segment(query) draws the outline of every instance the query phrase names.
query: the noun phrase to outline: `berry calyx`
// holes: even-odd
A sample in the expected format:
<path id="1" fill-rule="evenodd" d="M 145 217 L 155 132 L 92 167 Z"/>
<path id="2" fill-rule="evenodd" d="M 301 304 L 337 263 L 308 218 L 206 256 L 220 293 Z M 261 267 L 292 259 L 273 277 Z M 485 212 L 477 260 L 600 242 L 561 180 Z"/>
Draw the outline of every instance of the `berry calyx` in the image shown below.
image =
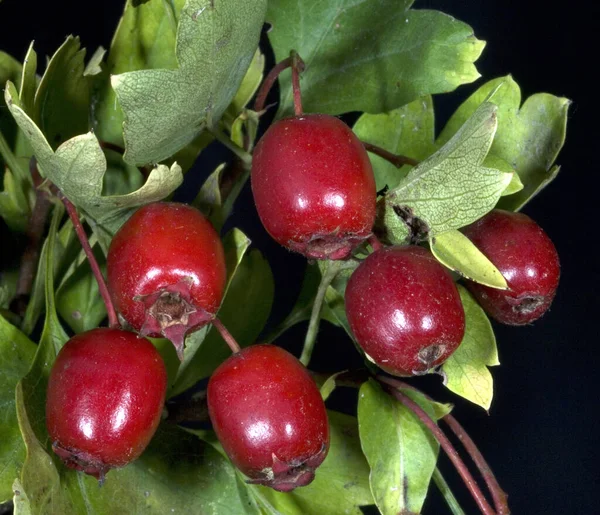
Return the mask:
<path id="1" fill-rule="evenodd" d="M 459 293 L 449 273 L 442 267 L 428 250 L 415 246 L 383 248 L 372 253 L 353 273 L 348 283 L 345 294 L 345 309 L 350 326 L 357 342 L 369 358 L 385 371 L 398 376 L 408 376 L 422 374 L 443 363 L 460 345 L 465 332 L 465 317 Z"/>
<path id="2" fill-rule="evenodd" d="M 139 457 L 150 441 L 159 424 L 167 388 L 167 374 L 162 358 L 150 341 L 133 333 L 119 329 L 99 328 L 76 335 L 67 342 L 58 354 L 49 378 L 46 406 L 46 423 L 54 451 L 69 468 L 82 471 L 103 481 L 105 475 L 111 468 L 122 467 Z"/>
<path id="3" fill-rule="evenodd" d="M 216 370 L 210 379 L 207 394 L 209 413 L 216 434 L 232 462 L 250 478 L 249 482 L 269 486 L 277 490 L 286 492 L 308 484 L 314 479 L 314 471 L 326 457 L 329 447 L 329 428 L 326 410 L 318 388 L 308 372 L 297 359 L 286 351 L 273 345 L 262 344 L 246 348 L 233 355 Z"/>
<path id="4" fill-rule="evenodd" d="M 344 259 L 371 234 L 376 212 L 376 187 L 371 164 L 365 148 L 348 126 L 335 117 L 321 114 L 308 114 L 278 121 L 269 128 L 259 142 L 253 156 L 251 178 L 253 195 L 259 216 L 266 230 L 280 244 L 311 259 Z"/>
<path id="5" fill-rule="evenodd" d="M 560 276 L 560 264 L 557 251 L 551 240 L 536 222 L 526 215 L 502 210 L 493 210 L 478 221 L 463 229 L 464 233 L 499 270 L 506 280 L 509 290 L 501 290 L 487 287 L 471 281 L 466 281 L 466 285 L 487 313 L 499 322 L 510 325 L 522 325 L 530 323 L 541 317 L 549 308 L 555 296 Z"/>
<path id="6" fill-rule="evenodd" d="M 214 317 L 222 300 L 226 279 L 226 271 L 223 247 L 216 232 L 208 220 L 195 208 L 183 204 L 162 202 L 147 205 L 139 209 L 117 232 L 110 245 L 107 261 L 108 287 L 117 310 L 130 325 L 144 336 L 165 337 L 172 341 L 181 360 L 186 335 L 209 323 Z"/>

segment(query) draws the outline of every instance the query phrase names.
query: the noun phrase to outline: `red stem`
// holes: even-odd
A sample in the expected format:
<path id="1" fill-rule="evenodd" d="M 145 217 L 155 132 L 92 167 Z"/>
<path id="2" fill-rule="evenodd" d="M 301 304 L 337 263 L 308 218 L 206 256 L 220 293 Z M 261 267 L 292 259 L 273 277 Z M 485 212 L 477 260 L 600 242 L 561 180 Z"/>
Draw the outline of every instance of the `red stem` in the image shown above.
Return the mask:
<path id="1" fill-rule="evenodd" d="M 378 380 L 390 386 L 389 391 L 396 399 L 417 415 L 423 424 L 430 430 L 457 470 L 477 504 L 481 512 L 485 515 L 496 515 L 496 513 L 489 504 L 464 462 L 448 438 L 438 426 L 421 407 L 398 389 L 404 386 L 401 382 L 382 376 L 377 376 Z"/>
<path id="2" fill-rule="evenodd" d="M 222 338 L 223 338 L 234 354 L 240 351 L 241 349 L 239 345 L 235 339 L 219 319 L 215 317 L 212 321 L 212 323 L 216 328 L 219 332 Z"/>
<path id="3" fill-rule="evenodd" d="M 90 266 L 98 284 L 99 290 L 107 310 L 110 328 L 116 328 L 120 326 L 116 312 L 107 288 L 106 283 L 88 240 L 87 235 L 82 225 L 75 207 L 66 197 L 63 193 L 59 191 L 58 195 L 65 207 L 68 215 L 74 227 L 79 240 L 89 262 Z"/>
<path id="4" fill-rule="evenodd" d="M 492 496 L 496 510 L 499 515 L 509 515 L 510 511 L 508 507 L 507 499 L 507 495 L 502 489 L 485 459 L 473 441 L 458 421 L 450 414 L 441 419 L 447 423 L 450 428 L 463 445 L 481 473 Z"/>
<path id="5" fill-rule="evenodd" d="M 399 168 L 407 164 L 413 166 L 417 166 L 419 163 L 419 161 L 406 156 L 392 153 L 378 146 L 365 142 L 363 142 L 363 145 L 367 151 L 375 154 L 381 157 L 389 162 L 398 168 Z"/>
<path id="6" fill-rule="evenodd" d="M 510 511 L 507 502 L 507 495 L 502 489 L 488 464 L 474 442 L 453 415 L 449 414 L 442 418 L 461 442 L 474 462 L 485 481 L 488 488 L 493 498 L 495 507 L 498 515 L 509 515 Z M 416 388 L 404 382 L 383 376 L 379 376 L 380 380 L 397 388 L 405 388 L 419 393 L 424 396 L 430 401 L 434 402 L 434 400 Z"/>
<path id="7" fill-rule="evenodd" d="M 259 112 L 259 113 L 265 109 L 265 105 L 268 94 L 272 88 L 280 73 L 284 70 L 292 66 L 292 58 L 288 57 L 275 65 L 270 71 L 264 80 L 257 94 L 254 106 L 254 111 Z"/>
<path id="8" fill-rule="evenodd" d="M 303 61 L 297 53 L 296 51 L 292 50 L 290 53 L 290 57 L 292 61 L 292 86 L 294 102 L 294 110 L 296 116 L 300 116 L 303 114 L 303 110 L 301 97 L 300 82 L 300 73 L 304 71 L 305 65 Z"/>

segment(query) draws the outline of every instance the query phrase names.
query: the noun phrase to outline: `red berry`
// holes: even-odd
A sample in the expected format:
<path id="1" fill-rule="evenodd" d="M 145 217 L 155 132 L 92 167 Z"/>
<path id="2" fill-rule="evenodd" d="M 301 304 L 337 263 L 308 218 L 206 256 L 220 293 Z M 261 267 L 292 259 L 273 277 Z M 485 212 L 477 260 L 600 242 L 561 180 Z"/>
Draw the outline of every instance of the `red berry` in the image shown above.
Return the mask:
<path id="1" fill-rule="evenodd" d="M 109 469 L 127 465 L 141 454 L 153 436 L 160 421 L 167 385 L 167 373 L 160 354 L 148 340 L 133 333 L 118 329 L 100 328 L 76 335 L 67 342 L 59 353 L 51 371 L 48 386 L 46 408 L 46 424 L 56 454 L 62 459 L 66 466 L 94 476 L 102 481 Z"/>
<path id="2" fill-rule="evenodd" d="M 254 152 L 251 176 L 253 194 L 260 219 L 271 236 L 282 245 L 313 259 L 343 259 L 371 234 L 376 212 L 376 187 L 371 164 L 362 143 L 342 121 L 329 115 L 311 114 L 281 120 L 272 125 L 260 140 Z"/>
<path id="3" fill-rule="evenodd" d="M 113 239 L 110 246 L 107 261 L 108 286 L 116 309 L 131 326 L 145 336 L 158 337 L 163 336 L 171 340 L 182 359 L 185 336 L 210 322 L 214 317 L 222 300 L 226 279 L 226 272 L 223 247 L 215 230 L 199 211 L 190 206 L 176 203 L 154 203 L 141 208 L 122 226 Z"/>
<path id="4" fill-rule="evenodd" d="M 255 483 L 266 485 L 280 491 L 289 491 L 308 484 L 314 479 L 314 471 L 326 457 L 329 446 L 329 432 L 327 415 L 323 400 L 315 383 L 303 365 L 293 356 L 279 347 L 263 344 L 246 348 L 232 356 L 215 371 L 209 382 L 207 396 L 210 417 L 217 435 L 231 461 Z"/>
<path id="5" fill-rule="evenodd" d="M 460 296 L 451 276 L 426 249 L 414 246 L 384 248 L 372 253 L 353 273 L 348 283 L 345 294 L 345 305 L 348 321 L 357 342 L 372 361 L 393 375 L 406 376 L 421 374 L 444 362 L 460 346 L 465 330 L 465 318 Z"/>
<path id="6" fill-rule="evenodd" d="M 487 313 L 501 323 L 512 325 L 522 325 L 530 323 L 541 317 L 549 308 L 557 290 L 560 274 L 560 265 L 557 251 L 551 240 L 536 222 L 524 214 L 498 210 L 494 210 L 476 222 L 463 229 L 464 233 L 498 269 L 506 279 L 509 290 L 500 290 L 484 286 L 468 280 L 466 285 Z"/>

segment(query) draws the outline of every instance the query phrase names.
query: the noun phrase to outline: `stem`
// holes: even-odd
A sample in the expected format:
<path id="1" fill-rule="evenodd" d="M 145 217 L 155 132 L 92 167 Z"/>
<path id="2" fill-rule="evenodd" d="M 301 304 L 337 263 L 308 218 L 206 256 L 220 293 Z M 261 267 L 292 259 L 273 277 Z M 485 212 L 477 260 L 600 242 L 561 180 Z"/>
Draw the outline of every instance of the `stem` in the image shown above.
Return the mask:
<path id="1" fill-rule="evenodd" d="M 368 243 L 370 244 L 374 251 L 377 251 L 383 248 L 383 245 L 375 234 L 371 234 L 371 235 L 368 239 Z"/>
<path id="2" fill-rule="evenodd" d="M 502 489 L 485 459 L 473 441 L 458 421 L 450 413 L 441 419 L 447 424 L 463 445 L 481 473 L 492 496 L 496 510 L 499 515 L 509 515 L 510 511 L 507 502 L 507 495 Z"/>
<path id="3" fill-rule="evenodd" d="M 461 507 L 446 481 L 437 467 L 434 470 L 432 477 L 435 483 L 445 500 L 449 508 L 453 515 L 465 515 L 465 513 Z"/>
<path id="4" fill-rule="evenodd" d="M 275 65 L 268 74 L 261 85 L 256 97 L 254 107 L 254 111 L 260 113 L 265 109 L 265 105 L 268 94 L 272 88 L 280 73 L 284 70 L 292 66 L 292 58 L 288 57 Z"/>
<path id="5" fill-rule="evenodd" d="M 342 267 L 340 261 L 330 261 L 328 260 L 317 291 L 313 304 L 308 328 L 306 335 L 300 360 L 306 368 L 310 361 L 316 340 L 319 327 L 320 317 L 325 296 L 327 289 Z"/>
<path id="6" fill-rule="evenodd" d="M 419 163 L 419 161 L 406 156 L 392 153 L 378 146 L 365 142 L 363 142 L 363 145 L 366 150 L 379 156 L 386 160 L 398 168 L 399 168 L 405 165 L 417 166 Z"/>
<path id="7" fill-rule="evenodd" d="M 126 153 L 124 148 L 116 144 L 110 142 L 99 140 L 100 147 L 106 150 L 110 150 L 122 156 Z M 144 166 L 140 167 L 137 167 L 142 176 L 147 179 L 151 172 L 152 168 L 148 166 Z"/>
<path id="8" fill-rule="evenodd" d="M 104 302 L 107 311 L 109 322 L 109 327 L 116 328 L 120 326 L 116 312 L 108 291 L 105 281 L 97 261 L 90 246 L 86 233 L 82 225 L 75 207 L 66 197 L 63 193 L 59 191 L 58 196 L 63 203 L 70 218 L 82 247 L 98 284 L 100 294 Z"/>
<path id="9" fill-rule="evenodd" d="M 395 398 L 414 413 L 426 427 L 430 430 L 457 470 L 478 506 L 481 512 L 485 515 L 496 515 L 496 513 L 491 507 L 462 459 L 448 438 L 438 426 L 424 410 L 415 402 L 399 390 L 398 382 L 402 385 L 402 382 L 393 380 L 383 376 L 376 376 L 380 381 L 390 386 L 389 391 Z"/>
<path id="10" fill-rule="evenodd" d="M 212 321 L 213 326 L 218 330 L 222 338 L 223 338 L 234 354 L 240 352 L 241 348 L 235 339 L 219 319 L 215 317 Z"/>
<path id="11" fill-rule="evenodd" d="M 303 113 L 300 85 L 300 73 L 305 69 L 305 64 L 296 51 L 293 49 L 290 53 L 290 58 L 292 62 L 292 87 L 294 103 L 295 116 L 301 116 Z"/>
<path id="12" fill-rule="evenodd" d="M 28 224 L 26 232 L 27 244 L 20 261 L 20 266 L 15 295 L 11 303 L 10 309 L 22 318 L 26 309 L 28 300 L 33 284 L 37 268 L 41 250 L 46 223 L 52 204 L 46 191 L 38 188 L 35 193 L 36 193 L 35 203 Z M 34 158 L 30 162 L 30 170 L 33 181 L 36 188 L 41 184 L 42 180 L 37 169 Z"/>
<path id="13" fill-rule="evenodd" d="M 250 170 L 252 162 L 252 155 L 248 152 L 236 144 L 225 134 L 218 128 L 213 128 L 211 132 L 215 138 L 230 150 L 241 160 L 243 164 L 245 169 Z"/>

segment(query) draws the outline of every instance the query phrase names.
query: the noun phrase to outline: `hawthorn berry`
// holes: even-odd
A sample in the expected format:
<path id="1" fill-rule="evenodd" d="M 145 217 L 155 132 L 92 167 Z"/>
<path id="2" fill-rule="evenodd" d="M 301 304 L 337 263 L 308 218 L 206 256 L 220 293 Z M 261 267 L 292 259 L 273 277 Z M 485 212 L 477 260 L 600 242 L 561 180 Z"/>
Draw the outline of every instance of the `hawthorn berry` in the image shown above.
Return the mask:
<path id="1" fill-rule="evenodd" d="M 108 286 L 116 309 L 133 328 L 144 336 L 165 337 L 171 340 L 182 360 L 185 336 L 210 322 L 214 317 L 221 303 L 226 280 L 226 271 L 223 247 L 216 232 L 208 220 L 197 209 L 184 204 L 161 202 L 147 205 L 137 210 L 115 235 L 110 246 L 107 259 L 107 272 Z"/>
<path id="2" fill-rule="evenodd" d="M 465 317 L 459 293 L 448 271 L 442 267 L 428 250 L 415 246 L 397 246 L 384 248 L 374 252 L 361 263 L 351 276 L 345 292 L 345 308 L 349 324 L 357 342 L 371 360 L 384 370 L 398 376 L 419 375 L 444 362 L 461 343 L 465 329 Z"/>
<path id="3" fill-rule="evenodd" d="M 266 230 L 279 244 L 313 259 L 345 259 L 357 245 L 370 236 L 376 215 L 376 188 L 372 167 L 363 145 L 346 124 L 332 116 L 321 114 L 307 114 L 278 121 L 271 126 L 258 143 L 253 156 L 251 177 L 252 189 L 258 214 Z"/>
<path id="4" fill-rule="evenodd" d="M 207 396 L 210 417 L 215 431 L 225 451 L 235 465 L 250 478 L 250 482 L 269 486 L 277 490 L 286 492 L 308 484 L 314 479 L 314 471 L 326 457 L 329 447 L 329 428 L 326 410 L 318 388 L 306 369 L 296 358 L 281 348 L 266 343 L 246 348 L 233 355 L 216 369 L 209 382 Z"/>
<path id="5" fill-rule="evenodd" d="M 99 328 L 76 335 L 70 339 L 60 351 L 52 368 L 48 385 L 46 407 L 46 423 L 54 451 L 60 457 L 67 467 L 82 471 L 103 481 L 105 474 L 112 468 L 125 466 L 137 458 L 147 446 L 159 424 L 164 402 L 167 384 L 167 374 L 162 358 L 150 341 L 133 333 L 119 329 Z"/>
<path id="6" fill-rule="evenodd" d="M 509 290 L 501 290 L 481 285 L 472 281 L 466 281 L 466 285 L 487 313 L 501 323 L 512 325 L 522 325 L 530 323 L 541 317 L 549 308 L 554 298 L 559 283 L 560 271 L 559 258 L 554 244 L 538 224 L 527 215 L 501 210 L 493 210 L 484 217 L 463 229 L 464 233 L 498 269 L 506 280 Z"/>

